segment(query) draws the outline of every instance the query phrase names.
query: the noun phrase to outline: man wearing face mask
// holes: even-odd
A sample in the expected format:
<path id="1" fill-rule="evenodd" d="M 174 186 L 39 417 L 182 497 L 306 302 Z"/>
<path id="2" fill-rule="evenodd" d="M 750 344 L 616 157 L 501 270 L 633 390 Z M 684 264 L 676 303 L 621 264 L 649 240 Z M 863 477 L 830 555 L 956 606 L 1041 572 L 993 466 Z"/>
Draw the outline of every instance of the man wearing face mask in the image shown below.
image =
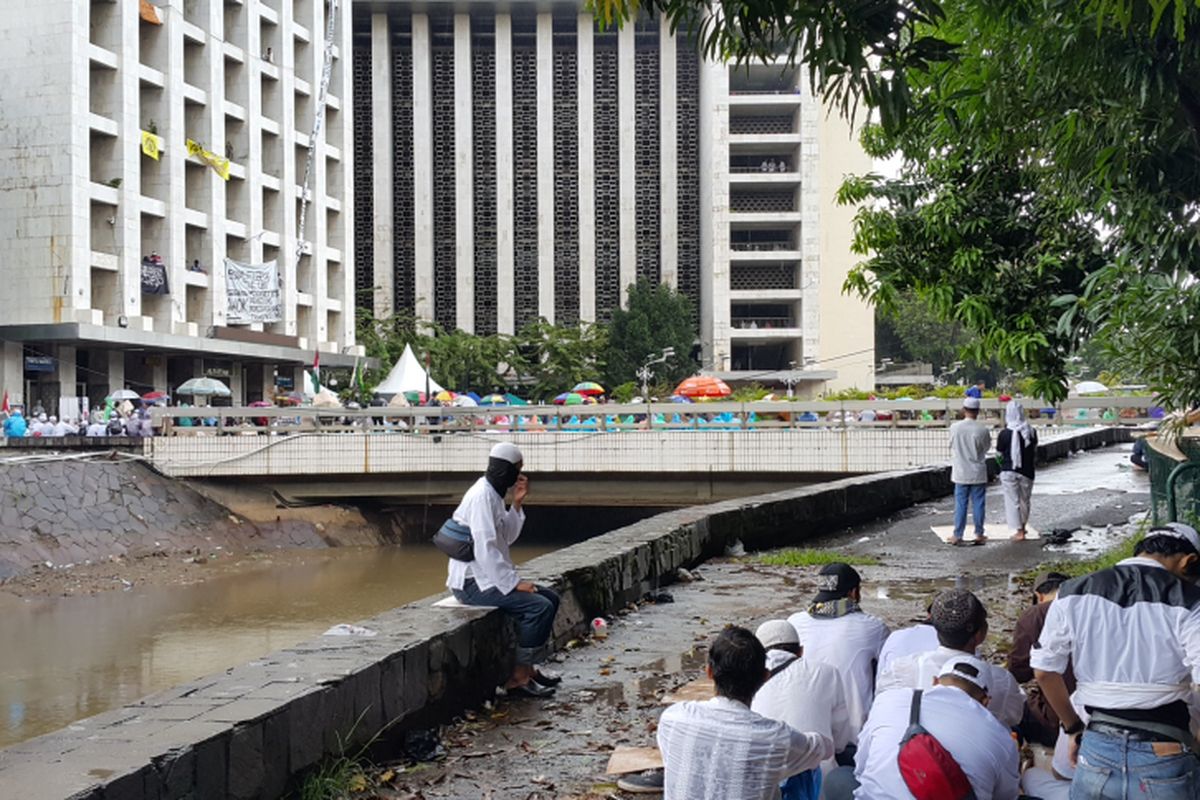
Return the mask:
<path id="1" fill-rule="evenodd" d="M 508 550 L 519 536 L 525 519 L 522 506 L 528 491 L 528 480 L 522 473 L 523 457 L 519 449 L 511 443 L 499 443 L 491 449 L 486 473 L 470 487 L 452 516 L 454 521 L 470 529 L 474 556 L 472 561 L 450 560 L 447 585 L 458 600 L 467 605 L 498 607 L 515 618 L 518 632 L 518 645 L 513 672 L 504 686 L 510 695 L 548 697 L 561 679 L 541 673 L 535 665 L 543 654 L 559 604 L 559 597 L 553 590 L 520 580 Z M 506 509 L 504 499 L 510 488 L 513 492 L 512 507 Z"/>
<path id="2" fill-rule="evenodd" d="M 1064 733 L 1070 737 L 1070 759 L 1077 762 L 1070 797 L 1109 800 L 1150 796 L 1182 800 L 1200 797 L 1200 763 L 1190 729 L 1195 696 L 1192 685 L 1200 679 L 1200 589 L 1193 584 L 1200 561 L 1200 535 L 1189 524 L 1173 523 L 1149 530 L 1133 555 L 1113 567 L 1063 583 L 1049 608 L 1044 626 L 1031 652 L 1031 666 L 1048 702 L 1059 716 Z M 1070 660 L 1078 683 L 1074 693 L 1069 695 L 1062 675 Z"/>

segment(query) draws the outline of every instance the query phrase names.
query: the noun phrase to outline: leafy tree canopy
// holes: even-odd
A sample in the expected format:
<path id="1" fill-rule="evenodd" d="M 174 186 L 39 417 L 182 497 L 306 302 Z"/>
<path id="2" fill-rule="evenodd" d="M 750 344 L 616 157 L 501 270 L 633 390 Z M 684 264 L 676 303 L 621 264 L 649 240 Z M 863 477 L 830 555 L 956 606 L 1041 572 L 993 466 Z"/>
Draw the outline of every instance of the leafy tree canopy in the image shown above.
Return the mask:
<path id="1" fill-rule="evenodd" d="M 637 378 L 636 372 L 650 357 L 657 356 L 665 347 L 673 348 L 675 354 L 665 362 L 654 366 L 655 379 L 674 384 L 695 372 L 697 366 L 691 354 L 696 339 L 692 321 L 693 311 L 690 299 L 661 284 L 656 285 L 640 278 L 637 283 L 629 287 L 628 307 L 614 311 L 608 328 L 607 379 L 610 385 L 615 386 Z"/>

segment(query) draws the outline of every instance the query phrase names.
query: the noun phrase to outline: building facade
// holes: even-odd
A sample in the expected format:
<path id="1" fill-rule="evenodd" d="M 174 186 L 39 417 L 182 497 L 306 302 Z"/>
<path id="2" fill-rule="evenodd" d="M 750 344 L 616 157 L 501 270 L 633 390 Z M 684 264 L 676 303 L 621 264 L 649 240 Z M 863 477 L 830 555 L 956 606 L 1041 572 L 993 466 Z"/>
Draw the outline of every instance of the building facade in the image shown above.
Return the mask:
<path id="1" fill-rule="evenodd" d="M 323 364 L 354 362 L 353 181 L 349 54 L 351 34 L 349 2 L 342 0 L 323 133 L 310 142 L 324 60 L 325 0 L 131 0 L 15 1 L 0 22 L 0 95 L 5 133 L 0 139 L 0 233 L 5 243 L 0 272 L 6 290 L 0 293 L 0 383 L 10 400 L 55 407 L 59 396 L 86 396 L 94 403 L 118 389 L 170 391 L 188 378 L 206 374 L 221 377 L 234 389 L 234 403 L 270 396 L 279 375 L 287 380 L 319 350 Z M 280 289 L 278 322 L 230 325 L 226 257 L 249 265 L 277 260 Z M 302 257 L 297 261 L 299 199 L 310 152 L 313 159 Z M 155 264 L 149 285 L 143 270 L 144 258 Z"/>
<path id="2" fill-rule="evenodd" d="M 602 30 L 579 4 L 358 0 L 354 6 L 353 78 L 356 301 L 380 318 L 403 311 L 472 333 L 512 333 L 538 317 L 561 324 L 607 320 L 638 278 L 668 284 L 695 301 L 704 369 L 735 380 L 792 381 L 802 393 L 873 384 L 873 314 L 867 305 L 840 293 L 849 266 L 852 210 L 837 206 L 834 195 L 844 175 L 872 168 L 847 123 L 814 100 L 800 72 L 781 65 L 737 68 L 704 60 L 690 40 L 658 19 L 643 18 L 618 30 Z"/>

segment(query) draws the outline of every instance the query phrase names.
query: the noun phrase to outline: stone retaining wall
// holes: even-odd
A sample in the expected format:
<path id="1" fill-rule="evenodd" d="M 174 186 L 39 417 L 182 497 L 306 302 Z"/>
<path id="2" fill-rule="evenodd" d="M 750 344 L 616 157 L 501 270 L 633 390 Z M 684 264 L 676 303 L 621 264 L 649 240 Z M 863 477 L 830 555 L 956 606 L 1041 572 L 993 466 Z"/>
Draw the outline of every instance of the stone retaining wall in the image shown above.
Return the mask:
<path id="1" fill-rule="evenodd" d="M 392 732 L 439 721 L 490 696 L 496 677 L 509 669 L 513 642 L 512 625 L 496 610 L 436 608 L 429 598 L 362 621 L 379 634 L 372 638 L 322 637 L 217 675 L 198 680 L 75 724 L 63 730 L 0 751 L 0 796 L 39 800 L 153 800 L 279 797 L 291 779 L 343 745 L 351 752 L 388 725 Z M 695 566 L 737 538 L 751 548 L 786 545 L 950 492 L 948 467 L 930 468 L 858 478 L 665 513 L 529 562 L 522 574 L 559 587 L 564 601 L 555 625 L 556 642 L 583 631 L 590 617 L 619 608 L 670 577 L 680 566 Z M 1123 433 L 1107 429 L 1044 445 L 1041 456 L 1048 459 L 1119 440 Z"/>

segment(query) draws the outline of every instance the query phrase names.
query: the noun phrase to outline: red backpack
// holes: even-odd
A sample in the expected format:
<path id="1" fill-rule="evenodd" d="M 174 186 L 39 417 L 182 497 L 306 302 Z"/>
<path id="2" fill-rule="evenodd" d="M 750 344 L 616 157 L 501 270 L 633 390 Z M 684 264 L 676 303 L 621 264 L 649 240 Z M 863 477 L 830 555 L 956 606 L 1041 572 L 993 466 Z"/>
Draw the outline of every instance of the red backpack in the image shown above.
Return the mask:
<path id="1" fill-rule="evenodd" d="M 919 724 L 922 690 L 914 690 L 910 712 L 909 725 L 901 741 L 898 756 L 899 769 L 905 784 L 916 800 L 975 800 L 975 793 L 965 773 L 949 752 L 936 738 Z"/>

